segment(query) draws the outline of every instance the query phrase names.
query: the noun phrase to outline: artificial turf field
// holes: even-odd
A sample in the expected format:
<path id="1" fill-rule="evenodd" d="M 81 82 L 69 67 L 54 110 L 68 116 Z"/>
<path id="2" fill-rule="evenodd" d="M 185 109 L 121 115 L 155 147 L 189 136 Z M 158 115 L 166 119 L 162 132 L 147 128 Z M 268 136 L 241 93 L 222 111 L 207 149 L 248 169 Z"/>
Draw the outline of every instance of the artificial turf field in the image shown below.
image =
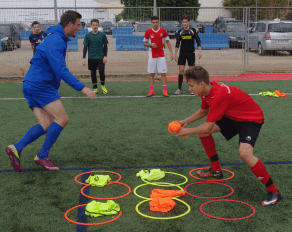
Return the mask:
<path id="1" fill-rule="evenodd" d="M 248 219 L 237 221 L 223 221 L 207 217 L 199 211 L 200 205 L 208 201 L 186 195 L 180 198 L 190 205 L 191 209 L 190 213 L 178 219 L 166 220 L 156 220 L 143 217 L 136 213 L 135 206 L 142 200 L 132 193 L 125 197 L 114 201 L 119 204 L 123 213 L 119 219 L 111 223 L 98 226 L 77 226 L 64 219 L 64 214 L 69 208 L 92 201 L 80 195 L 81 186 L 74 181 L 74 177 L 83 172 L 97 170 L 115 171 L 122 175 L 122 182 L 128 184 L 133 189 L 144 182 L 135 175 L 141 170 L 159 168 L 164 171 L 180 173 L 188 177 L 188 183 L 197 182 L 187 174 L 194 168 L 207 166 L 209 162 L 198 137 L 189 135 L 186 139 L 176 138 L 167 132 L 168 123 L 174 120 L 181 120 L 195 112 L 200 106 L 200 99 L 187 94 L 187 83 L 183 85 L 184 93 L 189 96 L 171 96 L 167 98 L 158 97 L 148 98 L 144 97 L 148 92 L 148 82 L 131 83 L 119 82 L 106 84 L 109 91 L 108 95 L 99 94 L 98 97 L 106 97 L 93 100 L 85 99 L 83 94 L 75 91 L 62 82 L 59 92 L 64 97 L 77 97 L 61 99 L 69 115 L 69 123 L 51 149 L 50 156 L 54 158 L 53 163 L 62 169 L 57 172 L 49 172 L 34 164 L 33 159 L 41 147 L 45 137 L 43 136 L 23 150 L 21 160 L 25 172 L 19 174 L 13 170 L 5 151 L 5 147 L 18 141 L 30 127 L 37 123 L 25 100 L 16 98 L 23 98 L 21 90 L 23 84 L 0 84 L 1 125 L 0 150 L 0 186 L 0 231 L 6 232 L 87 231 L 184 231 L 188 232 L 197 231 L 290 231 L 292 223 L 290 215 L 292 203 L 291 192 L 291 169 L 292 165 L 291 152 L 291 132 L 292 98 L 275 99 L 253 95 L 253 99 L 260 105 L 264 112 L 265 121 L 255 147 L 255 155 L 264 162 L 276 185 L 283 196 L 283 200 L 271 207 L 263 207 L 259 204 L 267 197 L 266 190 L 240 158 L 238 154 L 238 136 L 227 142 L 219 132 L 213 135 L 222 167 L 236 173 L 233 179 L 223 182 L 233 187 L 235 192 L 228 199 L 240 200 L 253 205 L 256 210 L 255 215 Z M 278 89 L 282 92 L 291 93 L 292 81 L 266 81 L 264 82 L 223 82 L 241 88 L 249 94 L 257 94 L 263 91 L 273 91 Z M 245 217 L 253 211 L 247 206 L 232 202 L 219 202 L 207 205 L 203 208 L 208 213 L 218 217 Z M 187 189 L 193 194 L 203 196 L 219 196 L 227 194 L 231 191 L 224 186 L 212 184 L 196 184 Z M 106 197 L 113 197 L 125 194 L 128 190 L 123 186 L 115 184 L 102 188 L 90 187 L 89 194 L 93 196 Z M 176 207 L 167 214 L 150 212 L 148 202 L 138 208 L 145 214 L 159 217 L 180 215 L 188 208 L 178 201 Z M 83 209 L 77 209 L 68 214 L 72 220 L 84 221 Z M 143 186 L 136 191 L 147 198 L 155 187 Z M 163 182 L 179 183 L 184 180 L 180 177 L 167 174 Z M 101 218 L 86 218 L 89 223 L 111 220 L 112 216 Z M 169 94 L 177 89 L 177 82 L 168 82 Z M 155 83 L 156 95 L 162 95 L 161 83 Z M 199 125 L 203 119 L 189 126 Z M 114 175 L 110 174 L 113 181 L 118 178 Z M 231 175 L 224 172 L 225 178 Z M 85 84 L 91 88 L 90 83 Z M 78 179 L 84 181 L 85 177 Z M 2 98 L 14 98 L 10 100 Z"/>

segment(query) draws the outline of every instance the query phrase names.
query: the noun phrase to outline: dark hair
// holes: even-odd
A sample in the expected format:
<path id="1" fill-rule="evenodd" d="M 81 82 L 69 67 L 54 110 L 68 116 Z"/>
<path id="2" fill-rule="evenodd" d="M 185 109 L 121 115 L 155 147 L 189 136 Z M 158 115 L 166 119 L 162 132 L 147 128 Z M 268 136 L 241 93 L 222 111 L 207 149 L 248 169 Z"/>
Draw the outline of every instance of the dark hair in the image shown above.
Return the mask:
<path id="1" fill-rule="evenodd" d="M 99 25 L 99 20 L 97 19 L 92 19 L 91 21 L 91 25 L 93 22 L 97 22 Z"/>
<path id="2" fill-rule="evenodd" d="M 31 26 L 33 27 L 34 25 L 39 24 L 37 25 L 41 24 L 37 21 L 33 21 Z"/>
<path id="3" fill-rule="evenodd" d="M 185 20 L 185 19 L 189 21 L 190 21 L 190 17 L 188 15 L 184 15 L 181 19 L 181 21 Z"/>
<path id="4" fill-rule="evenodd" d="M 75 24 L 77 19 L 81 19 L 82 17 L 82 15 L 81 14 L 77 12 L 72 10 L 67 10 L 69 11 L 64 12 L 61 17 L 60 19 L 60 23 L 64 29 L 68 24 L 69 22 L 73 22 L 71 23 Z"/>
<path id="5" fill-rule="evenodd" d="M 199 66 L 195 66 L 185 71 L 184 75 L 188 82 L 191 78 L 192 79 L 196 82 L 199 83 L 203 81 L 204 82 L 207 84 L 209 84 L 209 74 L 203 67 Z"/>
<path id="6" fill-rule="evenodd" d="M 157 16 L 152 16 L 151 18 L 151 22 L 154 20 L 159 20 L 159 17 Z"/>

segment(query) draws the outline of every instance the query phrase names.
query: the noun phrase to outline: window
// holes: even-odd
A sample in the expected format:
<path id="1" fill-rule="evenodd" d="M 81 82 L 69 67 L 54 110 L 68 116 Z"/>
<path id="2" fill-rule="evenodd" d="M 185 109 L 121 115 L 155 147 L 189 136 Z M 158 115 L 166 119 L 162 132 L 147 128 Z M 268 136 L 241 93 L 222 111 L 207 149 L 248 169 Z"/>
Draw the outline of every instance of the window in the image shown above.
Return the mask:
<path id="1" fill-rule="evenodd" d="M 258 23 L 257 25 L 256 32 L 265 32 L 266 30 L 266 24 L 262 23 Z"/>

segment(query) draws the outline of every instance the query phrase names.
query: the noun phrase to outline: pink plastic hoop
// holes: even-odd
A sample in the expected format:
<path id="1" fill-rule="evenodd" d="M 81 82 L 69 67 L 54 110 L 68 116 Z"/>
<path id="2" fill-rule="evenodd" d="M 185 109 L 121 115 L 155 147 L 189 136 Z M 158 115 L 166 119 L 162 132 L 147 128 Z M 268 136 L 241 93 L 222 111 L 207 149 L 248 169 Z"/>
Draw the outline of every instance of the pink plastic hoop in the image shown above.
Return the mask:
<path id="1" fill-rule="evenodd" d="M 256 212 L 255 208 L 251 205 L 245 202 L 240 201 L 236 200 L 225 199 L 221 199 L 219 200 L 215 200 L 203 203 L 200 207 L 200 209 L 201 213 L 205 215 L 206 216 L 216 219 L 223 220 L 231 220 L 229 221 L 241 220 L 246 219 L 252 217 L 255 213 Z M 251 209 L 252 207 L 253 212 L 249 215 L 244 217 L 238 218 L 222 218 L 213 216 L 208 214 L 203 211 L 203 206 L 205 206 L 207 204 L 215 202 L 219 202 L 220 201 L 229 201 L 241 203 L 246 205 L 250 207 Z"/>
<path id="2" fill-rule="evenodd" d="M 81 204 L 83 205 L 79 205 L 71 208 L 65 212 L 64 216 L 66 220 L 74 224 L 80 225 L 91 226 L 101 225 L 109 223 L 114 221 L 120 218 L 122 214 L 122 213 L 121 209 L 117 217 L 113 219 L 103 222 L 97 223 L 82 223 L 75 221 L 71 220 L 68 216 L 68 213 L 74 209 L 79 208 L 83 206 L 85 206 L 88 204 Z"/>
<path id="3" fill-rule="evenodd" d="M 128 188 L 128 192 L 125 194 L 121 196 L 109 198 L 99 198 L 90 196 L 84 193 L 84 189 L 88 187 L 90 187 L 90 185 L 86 185 L 82 187 L 80 191 L 83 196 L 87 198 L 98 200 L 110 200 L 122 198 L 130 194 L 131 192 L 131 188 L 126 184 L 116 181 L 112 181 L 111 184 L 118 184 L 123 185 Z"/>
<path id="4" fill-rule="evenodd" d="M 212 182 L 209 181 L 205 182 L 195 182 L 190 184 L 186 186 L 185 187 L 184 189 L 187 194 L 191 196 L 196 198 L 207 199 L 219 199 L 231 196 L 234 192 L 234 189 L 230 186 L 226 184 L 217 182 Z M 207 184 L 205 183 L 216 184 L 223 185 L 231 189 L 231 193 L 228 194 L 223 196 L 215 197 L 204 197 L 191 194 L 187 191 L 187 188 L 192 185 L 197 184 L 204 184 L 202 183 Z"/>

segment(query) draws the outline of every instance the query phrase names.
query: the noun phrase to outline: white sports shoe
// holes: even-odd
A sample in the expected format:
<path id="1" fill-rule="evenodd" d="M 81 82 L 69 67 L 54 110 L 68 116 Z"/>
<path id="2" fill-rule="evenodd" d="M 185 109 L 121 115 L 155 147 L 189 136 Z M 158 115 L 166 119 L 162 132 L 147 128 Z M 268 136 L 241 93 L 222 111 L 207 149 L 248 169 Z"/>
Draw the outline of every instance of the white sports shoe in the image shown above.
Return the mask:
<path id="1" fill-rule="evenodd" d="M 181 94 L 182 91 L 179 89 L 173 94 L 177 95 Z"/>

